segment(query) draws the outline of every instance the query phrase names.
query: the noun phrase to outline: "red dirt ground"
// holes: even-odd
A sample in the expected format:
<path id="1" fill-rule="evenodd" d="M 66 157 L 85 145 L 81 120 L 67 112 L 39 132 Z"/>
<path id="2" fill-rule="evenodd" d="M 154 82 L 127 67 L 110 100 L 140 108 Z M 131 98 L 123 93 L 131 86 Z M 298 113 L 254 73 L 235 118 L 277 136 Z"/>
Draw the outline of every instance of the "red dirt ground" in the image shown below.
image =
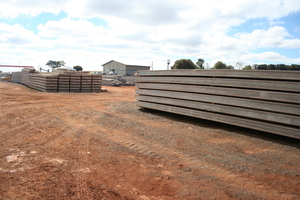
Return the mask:
<path id="1" fill-rule="evenodd" d="M 109 92 L 95 93 L 42 93 L 14 83 L 0 82 L 0 199 L 136 199 L 140 200 L 211 199 L 300 199 L 300 147 L 299 140 L 291 139 L 242 128 L 156 111 L 141 109 L 135 105 L 135 87 L 104 87 Z"/>

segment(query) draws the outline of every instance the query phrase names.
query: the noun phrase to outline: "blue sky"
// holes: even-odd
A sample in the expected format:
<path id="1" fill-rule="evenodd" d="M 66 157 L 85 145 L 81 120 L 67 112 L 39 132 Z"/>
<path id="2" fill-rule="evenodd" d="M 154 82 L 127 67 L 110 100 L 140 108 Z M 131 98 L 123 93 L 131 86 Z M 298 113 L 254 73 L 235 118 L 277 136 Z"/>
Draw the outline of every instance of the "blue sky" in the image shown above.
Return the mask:
<path id="1" fill-rule="evenodd" d="M 300 0 L 212 0 L 208 1 L 192 0 L 167 0 L 163 1 L 157 0 L 116 0 L 112 1 L 104 0 L 52 0 L 48 1 L 28 0 L 0 0 L 0 65 L 28 65 L 45 68 L 48 60 L 64 60 L 67 66 L 81 65 L 84 70 L 102 70 L 101 65 L 111 60 L 115 60 L 126 64 L 153 65 L 154 70 L 162 70 L 167 69 L 167 59 L 171 59 L 171 65 L 178 59 L 190 59 L 195 62 L 202 57 L 211 68 L 218 60 L 234 66 L 238 62 L 244 65 L 261 63 L 286 64 L 300 64 Z M 2 71 L 12 71 L 12 69 L 2 69 Z"/>

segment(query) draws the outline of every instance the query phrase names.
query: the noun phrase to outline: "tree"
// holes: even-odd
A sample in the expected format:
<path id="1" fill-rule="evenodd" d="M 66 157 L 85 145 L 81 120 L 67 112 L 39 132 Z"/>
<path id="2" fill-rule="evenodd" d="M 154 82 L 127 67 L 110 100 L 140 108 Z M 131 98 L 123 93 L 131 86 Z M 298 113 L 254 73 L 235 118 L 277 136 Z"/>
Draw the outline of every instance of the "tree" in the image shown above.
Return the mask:
<path id="1" fill-rule="evenodd" d="M 50 60 L 45 64 L 47 65 L 53 69 L 56 68 L 58 68 L 65 65 L 65 63 L 62 59 L 62 61 L 56 61 Z"/>
<path id="2" fill-rule="evenodd" d="M 268 67 L 269 70 L 276 70 L 277 68 L 277 66 L 273 64 L 269 64 Z"/>
<path id="3" fill-rule="evenodd" d="M 215 64 L 213 68 L 216 69 L 227 69 L 227 65 L 224 63 L 220 61 L 219 61 L 216 63 Z"/>
<path id="4" fill-rule="evenodd" d="M 247 65 L 241 70 L 252 70 L 252 69 L 251 65 Z"/>
<path id="5" fill-rule="evenodd" d="M 268 65 L 266 64 L 259 64 L 257 67 L 258 70 L 268 70 Z"/>
<path id="6" fill-rule="evenodd" d="M 300 65 L 294 64 L 290 65 L 282 64 L 255 64 L 255 69 L 260 70 L 300 70 Z"/>
<path id="7" fill-rule="evenodd" d="M 300 65 L 296 64 L 292 64 L 291 66 L 291 70 L 300 70 Z"/>
<path id="8" fill-rule="evenodd" d="M 229 65 L 225 68 L 228 69 L 234 69 L 234 66 L 230 65 Z"/>
<path id="9" fill-rule="evenodd" d="M 77 65 L 72 68 L 75 69 L 77 71 L 83 71 L 83 68 L 81 66 Z"/>
<path id="10" fill-rule="evenodd" d="M 283 64 L 277 64 L 277 65 L 276 69 L 283 70 L 290 70 L 291 68 L 291 66 Z M 268 67 L 269 69 L 271 68 L 269 67 Z M 270 65 L 269 64 L 269 66 L 270 66 Z"/>
<path id="11" fill-rule="evenodd" d="M 205 63 L 204 59 L 199 58 L 197 62 L 196 61 L 196 65 L 199 67 L 197 68 L 204 69 L 204 68 L 203 64 Z"/>
<path id="12" fill-rule="evenodd" d="M 189 59 L 182 59 L 175 61 L 174 65 L 170 68 L 173 69 L 197 69 L 197 66 Z"/>

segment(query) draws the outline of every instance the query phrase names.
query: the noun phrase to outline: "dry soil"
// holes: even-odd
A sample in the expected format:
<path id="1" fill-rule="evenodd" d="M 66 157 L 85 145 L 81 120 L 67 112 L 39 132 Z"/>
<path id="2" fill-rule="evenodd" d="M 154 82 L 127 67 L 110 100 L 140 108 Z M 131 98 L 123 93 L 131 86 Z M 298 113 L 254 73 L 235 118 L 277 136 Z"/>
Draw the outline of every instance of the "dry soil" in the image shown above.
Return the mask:
<path id="1" fill-rule="evenodd" d="M 209 199 L 300 199 L 300 149 L 299 140 L 292 139 L 265 133 L 178 115 L 142 109 L 135 105 L 135 87 L 104 87 L 109 92 L 95 93 L 42 93 L 14 83 L 0 82 L 0 199 L 136 199 L 140 200 Z"/>

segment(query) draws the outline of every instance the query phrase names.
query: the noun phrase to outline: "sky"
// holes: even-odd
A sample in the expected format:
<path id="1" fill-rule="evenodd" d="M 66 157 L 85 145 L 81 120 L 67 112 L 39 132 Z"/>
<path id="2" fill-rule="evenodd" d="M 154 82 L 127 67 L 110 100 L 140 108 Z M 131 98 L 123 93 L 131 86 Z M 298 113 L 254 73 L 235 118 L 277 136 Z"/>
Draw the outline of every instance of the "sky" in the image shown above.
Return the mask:
<path id="1" fill-rule="evenodd" d="M 41 68 L 47 69 L 46 63 L 50 60 L 64 61 L 69 68 L 79 64 L 86 71 L 101 71 L 104 63 L 114 60 L 126 64 L 152 66 L 152 70 L 167 70 L 167 62 L 169 58 L 171 67 L 177 59 L 191 59 L 194 63 L 200 58 L 205 60 L 205 68 L 211 68 L 219 60 L 240 70 L 244 65 L 263 64 L 300 64 L 300 0 L 168 0 L 49 0 L 45 1 L 37 0 L 0 0 L 0 65 L 14 65 L 33 66 L 37 69 Z M 15 71 L 20 69 L 6 68 L 0 68 L 1 71 Z"/>

